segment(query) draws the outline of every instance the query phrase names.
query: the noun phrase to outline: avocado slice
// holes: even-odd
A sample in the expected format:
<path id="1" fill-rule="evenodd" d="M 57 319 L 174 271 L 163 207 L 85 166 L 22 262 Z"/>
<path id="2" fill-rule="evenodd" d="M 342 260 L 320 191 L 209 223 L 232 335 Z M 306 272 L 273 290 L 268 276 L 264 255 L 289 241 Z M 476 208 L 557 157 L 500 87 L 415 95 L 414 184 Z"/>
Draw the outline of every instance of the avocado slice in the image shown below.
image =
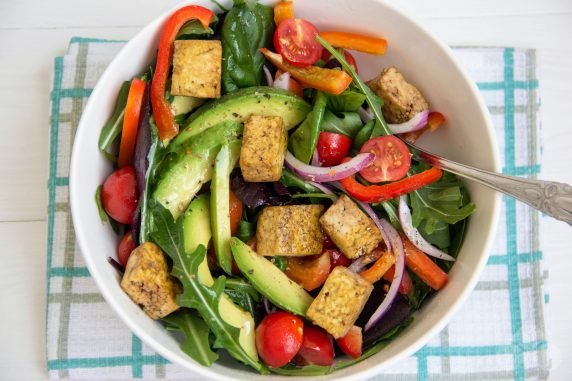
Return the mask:
<path id="1" fill-rule="evenodd" d="M 282 89 L 261 86 L 246 88 L 227 94 L 220 98 L 204 105 L 192 114 L 185 122 L 184 126 L 177 137 L 170 144 L 171 149 L 177 149 L 191 137 L 221 122 L 232 120 L 242 122 L 252 115 L 271 116 L 282 116 L 286 129 L 291 129 L 303 121 L 312 108 L 306 101 L 290 92 Z"/>
<path id="2" fill-rule="evenodd" d="M 207 247 L 211 238 L 210 217 L 209 205 L 210 203 L 210 198 L 208 194 L 202 194 L 194 199 L 189 205 L 183 216 L 183 231 L 185 254 L 192 255 L 200 244 Z M 257 362 L 258 356 L 255 344 L 255 323 L 251 314 L 233 303 L 227 295 L 223 293 L 218 306 L 220 315 L 225 322 L 232 326 L 240 329 L 239 338 L 239 343 L 248 355 Z M 206 256 L 198 269 L 198 275 L 200 282 L 209 287 L 212 287 L 214 280 L 208 266 Z"/>
<path id="3" fill-rule="evenodd" d="M 308 308 L 313 301 L 312 296 L 308 293 L 299 285 L 291 280 L 279 269 L 266 258 L 257 254 L 246 244 L 241 241 L 237 238 L 233 237 L 230 242 L 232 253 L 237 264 L 242 273 L 252 284 L 256 290 L 257 290 L 274 304 L 286 310 L 304 317 Z"/>
<path id="4" fill-rule="evenodd" d="M 202 105 L 206 99 L 187 96 L 182 96 L 176 95 L 178 96 L 173 96 L 173 99 L 171 103 L 171 107 L 173 115 L 176 116 L 183 115 L 188 113 L 194 109 Z"/>
<path id="5" fill-rule="evenodd" d="M 243 127 L 242 123 L 234 121 L 227 121 L 216 125 L 192 137 L 175 151 L 170 151 L 159 169 L 159 178 L 152 197 L 172 213 L 176 220 L 183 212 L 203 184 L 211 180 L 216 156 L 222 145 L 237 140 L 241 137 Z"/>
<path id="6" fill-rule="evenodd" d="M 211 183 L 211 224 L 213 235 L 213 245 L 220 266 L 227 274 L 232 275 L 232 256 L 230 250 L 230 246 L 231 230 L 229 216 L 230 204 L 229 200 L 230 196 L 230 174 L 239 158 L 241 146 L 241 141 L 236 141 L 231 143 L 223 145 L 216 158 L 214 174 Z"/>

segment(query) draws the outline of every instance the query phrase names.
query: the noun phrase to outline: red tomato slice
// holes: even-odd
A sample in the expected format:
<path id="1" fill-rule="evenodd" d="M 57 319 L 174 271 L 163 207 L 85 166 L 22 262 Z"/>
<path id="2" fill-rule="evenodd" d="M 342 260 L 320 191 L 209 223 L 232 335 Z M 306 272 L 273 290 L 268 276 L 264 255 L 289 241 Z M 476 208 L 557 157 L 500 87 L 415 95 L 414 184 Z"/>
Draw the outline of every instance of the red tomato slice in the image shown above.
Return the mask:
<path id="1" fill-rule="evenodd" d="M 300 66 L 306 66 L 313 65 L 321 56 L 323 49 L 322 45 L 318 43 L 315 37 L 319 32 L 314 25 L 303 19 L 298 19 L 290 18 L 282 21 L 276 29 L 274 36 L 274 44 L 275 48 L 284 58 L 287 61 L 293 65 Z"/>
<path id="2" fill-rule="evenodd" d="M 350 149 L 351 143 L 351 139 L 344 135 L 330 132 L 320 132 L 317 144 L 318 155 L 321 164 L 326 167 L 338 165 L 347 155 Z"/>
<path id="3" fill-rule="evenodd" d="M 389 136 L 382 136 L 371 139 L 365 142 L 360 151 L 361 153 L 370 152 L 376 155 L 373 162 L 363 169 L 360 173 L 367 181 L 376 183 L 381 182 L 395 181 L 404 177 L 409 169 L 411 162 L 411 155 L 406 145 L 398 137 L 387 135 Z"/>
<path id="4" fill-rule="evenodd" d="M 265 363 L 272 367 L 281 367 L 285 365 L 293 359 L 300 349 L 303 341 L 304 324 L 302 320 L 295 315 L 284 311 L 277 311 L 266 316 L 256 329 L 256 344 L 257 352 Z"/>
<path id="5" fill-rule="evenodd" d="M 344 337 L 337 339 L 336 342 L 342 351 L 346 354 L 354 358 L 361 356 L 362 352 L 362 344 L 363 340 L 362 333 L 362 328 L 357 326 L 353 326 Z"/>
<path id="6" fill-rule="evenodd" d="M 309 364 L 327 366 L 333 364 L 334 354 L 334 350 L 331 338 L 322 328 L 308 325 L 304 327 L 303 336 L 303 341 L 300 349 L 293 361 L 298 365 L 303 366 Z"/>
<path id="7" fill-rule="evenodd" d="M 306 290 L 311 291 L 321 286 L 326 280 L 330 272 L 330 256 L 328 252 L 325 252 L 319 255 L 300 257 L 286 257 L 286 268 L 285 273 L 290 279 L 299 284 Z"/>
<path id="8" fill-rule="evenodd" d="M 131 224 L 137 205 L 137 187 L 134 169 L 131 165 L 120 169 L 112 173 L 105 181 L 103 185 L 101 197 L 103 206 L 107 213 L 115 220 L 123 224 Z"/>
<path id="9" fill-rule="evenodd" d="M 117 249 L 119 262 L 125 267 L 127 266 L 128 259 L 132 252 L 137 247 L 137 243 L 133 239 L 131 232 L 127 232 L 121 240 L 119 244 Z"/>
<path id="10" fill-rule="evenodd" d="M 330 249 L 332 250 L 326 250 L 330 257 L 330 262 L 331 264 L 330 269 L 330 273 L 335 267 L 340 266 L 348 267 L 352 262 L 351 260 L 347 258 L 344 254 L 341 253 L 341 251 L 334 249 Z"/>

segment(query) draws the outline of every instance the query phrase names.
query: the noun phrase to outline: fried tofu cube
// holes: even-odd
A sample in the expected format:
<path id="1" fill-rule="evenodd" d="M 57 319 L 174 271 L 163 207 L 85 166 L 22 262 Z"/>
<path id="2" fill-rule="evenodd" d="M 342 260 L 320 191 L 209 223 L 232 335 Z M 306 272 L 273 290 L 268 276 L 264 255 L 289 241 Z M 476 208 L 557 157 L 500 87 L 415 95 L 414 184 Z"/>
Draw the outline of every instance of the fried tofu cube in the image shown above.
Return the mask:
<path id="1" fill-rule="evenodd" d="M 146 242 L 135 249 L 130 256 L 120 285 L 126 294 L 136 303 L 142 306 L 144 312 L 153 319 L 159 319 L 171 313 L 179 308 L 176 302 L 176 294 L 181 292 L 181 284 L 169 274 L 167 263 L 161 249 L 156 245 L 150 242 Z"/>
<path id="2" fill-rule="evenodd" d="M 287 132 L 281 117 L 269 116 L 259 116 L 253 115 L 246 120 L 244 126 L 242 147 L 240 157 L 240 167 L 245 181 L 250 182 L 271 182 L 280 180 L 287 147 Z"/>
<path id="3" fill-rule="evenodd" d="M 171 94 L 201 98 L 218 98 L 221 94 L 221 74 L 222 52 L 221 42 L 217 40 L 176 40 L 174 43 L 173 66 L 173 70 L 171 90 Z"/>
<path id="4" fill-rule="evenodd" d="M 276 206 L 264 208 L 258 219 L 256 232 L 257 246 L 257 253 L 266 256 L 303 256 L 319 254 L 322 252 L 323 233 L 320 228 L 319 219 L 323 209 L 323 205 L 295 205 L 291 206 Z"/>
<path id="5" fill-rule="evenodd" d="M 335 339 L 345 336 L 354 324 L 364 307 L 373 289 L 373 285 L 364 279 L 359 275 L 342 266 L 336 266 L 328 277 L 321 290 L 308 309 L 306 313 L 307 318 L 317 325 L 323 328 L 332 335 Z"/>
<path id="6" fill-rule="evenodd" d="M 320 218 L 320 222 L 322 227 L 332 240 L 340 249 L 344 255 L 350 259 L 354 259 L 372 252 L 379 244 L 383 238 L 379 229 L 371 219 L 346 195 L 342 195 Z"/>
<path id="7" fill-rule="evenodd" d="M 384 102 L 382 109 L 383 114 L 389 123 L 402 123 L 411 119 L 415 114 L 429 109 L 429 104 L 417 88 L 406 81 L 402 75 L 395 67 L 391 67 L 385 69 L 375 78 L 366 83 Z"/>

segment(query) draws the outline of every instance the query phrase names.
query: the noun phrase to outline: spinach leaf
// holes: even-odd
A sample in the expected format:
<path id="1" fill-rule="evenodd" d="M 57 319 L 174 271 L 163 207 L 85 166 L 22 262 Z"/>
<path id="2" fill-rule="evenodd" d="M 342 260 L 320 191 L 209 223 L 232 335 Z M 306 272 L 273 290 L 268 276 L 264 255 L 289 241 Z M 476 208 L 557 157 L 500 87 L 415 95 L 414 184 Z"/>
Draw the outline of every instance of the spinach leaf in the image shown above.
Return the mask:
<path id="1" fill-rule="evenodd" d="M 236 359 L 252 367 L 262 373 L 268 373 L 267 368 L 256 359 L 250 357 L 240 344 L 239 339 L 240 330 L 228 324 L 221 316 L 219 310 L 219 302 L 225 287 L 226 279 L 223 275 L 217 278 L 212 287 L 208 287 L 201 283 L 197 275 L 199 266 L 204 260 L 206 253 L 206 248 L 200 245 L 194 253 L 190 255 L 185 254 L 182 219 L 174 220 L 170 211 L 157 202 L 153 201 L 149 204 L 152 215 L 152 226 L 151 237 L 167 254 L 173 260 L 172 274 L 182 283 L 183 292 L 177 295 L 177 304 L 183 307 L 196 309 L 216 337 L 214 348 L 224 348 Z"/>
<path id="2" fill-rule="evenodd" d="M 175 330 L 180 331 L 184 334 L 184 339 L 182 343 L 181 348 L 184 352 L 200 364 L 208 367 L 220 357 L 216 353 L 211 350 L 209 340 L 210 329 L 203 319 L 197 315 L 196 311 L 190 309 L 182 308 L 177 311 L 170 314 L 162 319 L 168 330 Z"/>
<path id="3" fill-rule="evenodd" d="M 352 138 L 361 130 L 363 125 L 358 113 L 354 112 L 344 112 L 336 114 L 332 113 L 331 111 L 327 110 L 324 116 L 324 121 L 321 129 L 328 132 L 332 132 L 342 134 Z"/>
<path id="4" fill-rule="evenodd" d="M 375 121 L 370 120 L 361 128 L 355 136 L 352 142 L 352 149 L 359 151 L 365 142 L 371 138 L 374 131 Z"/>
<path id="5" fill-rule="evenodd" d="M 331 53 L 334 58 L 338 60 L 344 69 L 352 78 L 353 82 L 356 86 L 366 98 L 366 101 L 373 113 L 375 117 L 374 131 L 372 137 L 383 135 L 391 135 L 391 132 L 382 114 L 381 109 L 383 102 L 363 81 L 347 62 L 342 54 L 341 54 L 326 41 L 321 36 L 317 35 L 316 40 L 327 50 Z"/>
<path id="6" fill-rule="evenodd" d="M 319 134 L 323 123 L 326 110 L 327 96 L 322 92 L 317 92 L 314 102 L 313 110 L 307 115 L 305 120 L 302 123 L 289 137 L 289 148 L 293 155 L 299 160 L 307 164 L 309 163 L 316 148 Z"/>
<path id="7" fill-rule="evenodd" d="M 186 23 L 182 26 L 177 34 L 177 39 L 185 40 L 188 39 L 195 39 L 199 38 L 203 39 L 214 34 L 214 29 L 219 20 L 216 14 L 215 14 L 212 19 L 209 27 L 205 28 L 200 21 L 193 19 Z"/>
<path id="8" fill-rule="evenodd" d="M 255 235 L 256 228 L 256 224 L 243 220 L 242 219 L 239 223 L 237 233 L 234 235 L 242 241 L 246 243 Z"/>
<path id="9" fill-rule="evenodd" d="M 327 103 L 328 109 L 336 113 L 341 112 L 357 112 L 364 102 L 366 98 L 365 94 L 352 90 L 345 90 L 344 92 L 338 95 L 328 95 L 328 101 Z"/>
<path id="10" fill-rule="evenodd" d="M 121 132 L 123 123 L 124 114 L 131 82 L 129 81 L 124 81 L 120 88 L 117 98 L 114 110 L 113 115 L 103 127 L 100 134 L 98 144 L 101 151 L 109 158 L 113 158 L 113 155 L 108 152 L 108 149 Z"/>
<path id="11" fill-rule="evenodd" d="M 281 180 L 280 180 L 283 185 L 287 187 L 292 187 L 297 188 L 307 193 L 317 193 L 321 191 L 312 185 L 307 183 L 302 179 L 298 177 L 290 171 L 284 168 L 282 172 Z"/>
<path id="12" fill-rule="evenodd" d="M 242 88 L 262 85 L 262 67 L 265 60 L 259 49 L 270 46 L 274 30 L 273 9 L 269 7 L 251 1 L 235 0 L 233 7 L 226 16 L 221 31 L 222 53 L 222 86 L 225 93 L 231 92 Z"/>

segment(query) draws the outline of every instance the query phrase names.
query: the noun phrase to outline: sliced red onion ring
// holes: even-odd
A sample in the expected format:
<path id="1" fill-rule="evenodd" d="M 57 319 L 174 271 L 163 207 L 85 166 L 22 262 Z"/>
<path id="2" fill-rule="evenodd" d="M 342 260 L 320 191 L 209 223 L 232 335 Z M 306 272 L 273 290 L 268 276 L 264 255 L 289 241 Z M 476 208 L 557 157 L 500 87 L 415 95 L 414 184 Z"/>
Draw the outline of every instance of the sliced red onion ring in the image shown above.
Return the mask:
<path id="1" fill-rule="evenodd" d="M 360 153 L 349 161 L 336 166 L 328 167 L 321 167 L 311 166 L 304 163 L 295 158 L 289 151 L 286 152 L 285 165 L 301 178 L 308 181 L 318 182 L 319 183 L 336 181 L 355 174 L 359 172 L 374 160 L 375 155 L 371 153 Z"/>
<path id="2" fill-rule="evenodd" d="M 358 113 L 363 123 L 367 123 L 369 121 L 374 119 L 374 115 L 370 108 L 360 107 L 362 108 L 358 109 Z"/>
<path id="3" fill-rule="evenodd" d="M 364 256 L 357 258 L 353 263 L 349 264 L 351 265 L 347 268 L 351 271 L 355 273 L 359 273 L 363 271 L 365 269 L 366 265 L 364 262 Z"/>
<path id="4" fill-rule="evenodd" d="M 311 165 L 313 166 L 320 167 L 321 165 L 320 161 L 319 160 L 319 155 L 317 149 L 315 149 L 313 155 L 312 154 Z"/>
<path id="5" fill-rule="evenodd" d="M 322 184 L 310 181 L 307 182 L 307 183 L 317 188 L 325 194 L 334 195 L 335 197 L 335 193 L 328 187 Z M 337 197 L 336 198 L 337 200 Z"/>
<path id="6" fill-rule="evenodd" d="M 382 302 L 364 326 L 364 331 L 368 331 L 372 327 L 377 324 L 382 317 L 389 309 L 396 298 L 399 290 L 405 269 L 405 255 L 402 242 L 397 231 L 395 229 L 390 223 L 382 219 L 381 223 L 384 229 L 388 234 L 393 250 L 395 257 L 395 274 L 388 292 Z"/>
<path id="7" fill-rule="evenodd" d="M 400 223 L 405 234 L 411 243 L 420 250 L 428 255 L 444 260 L 451 261 L 455 261 L 455 258 L 435 247 L 430 244 L 413 225 L 411 213 L 406 201 L 406 196 L 401 196 L 399 199 L 398 211 Z"/>
<path id="8" fill-rule="evenodd" d="M 276 311 L 276 307 L 272 305 L 266 297 L 264 297 L 263 300 L 263 305 L 266 313 L 269 314 L 270 314 Z"/>
<path id="9" fill-rule="evenodd" d="M 273 86 L 274 82 L 272 75 L 270 71 L 266 65 L 263 65 L 263 69 L 267 83 L 267 86 L 271 87 Z"/>
<path id="10" fill-rule="evenodd" d="M 274 82 L 273 87 L 278 88 L 284 89 L 285 90 L 289 90 L 290 74 L 289 72 L 283 72 Z"/>
<path id="11" fill-rule="evenodd" d="M 397 124 L 387 124 L 393 134 L 398 134 L 407 133 L 419 130 L 427 125 L 428 118 L 429 112 L 426 110 L 420 112 L 416 114 L 408 121 L 403 123 Z"/>

